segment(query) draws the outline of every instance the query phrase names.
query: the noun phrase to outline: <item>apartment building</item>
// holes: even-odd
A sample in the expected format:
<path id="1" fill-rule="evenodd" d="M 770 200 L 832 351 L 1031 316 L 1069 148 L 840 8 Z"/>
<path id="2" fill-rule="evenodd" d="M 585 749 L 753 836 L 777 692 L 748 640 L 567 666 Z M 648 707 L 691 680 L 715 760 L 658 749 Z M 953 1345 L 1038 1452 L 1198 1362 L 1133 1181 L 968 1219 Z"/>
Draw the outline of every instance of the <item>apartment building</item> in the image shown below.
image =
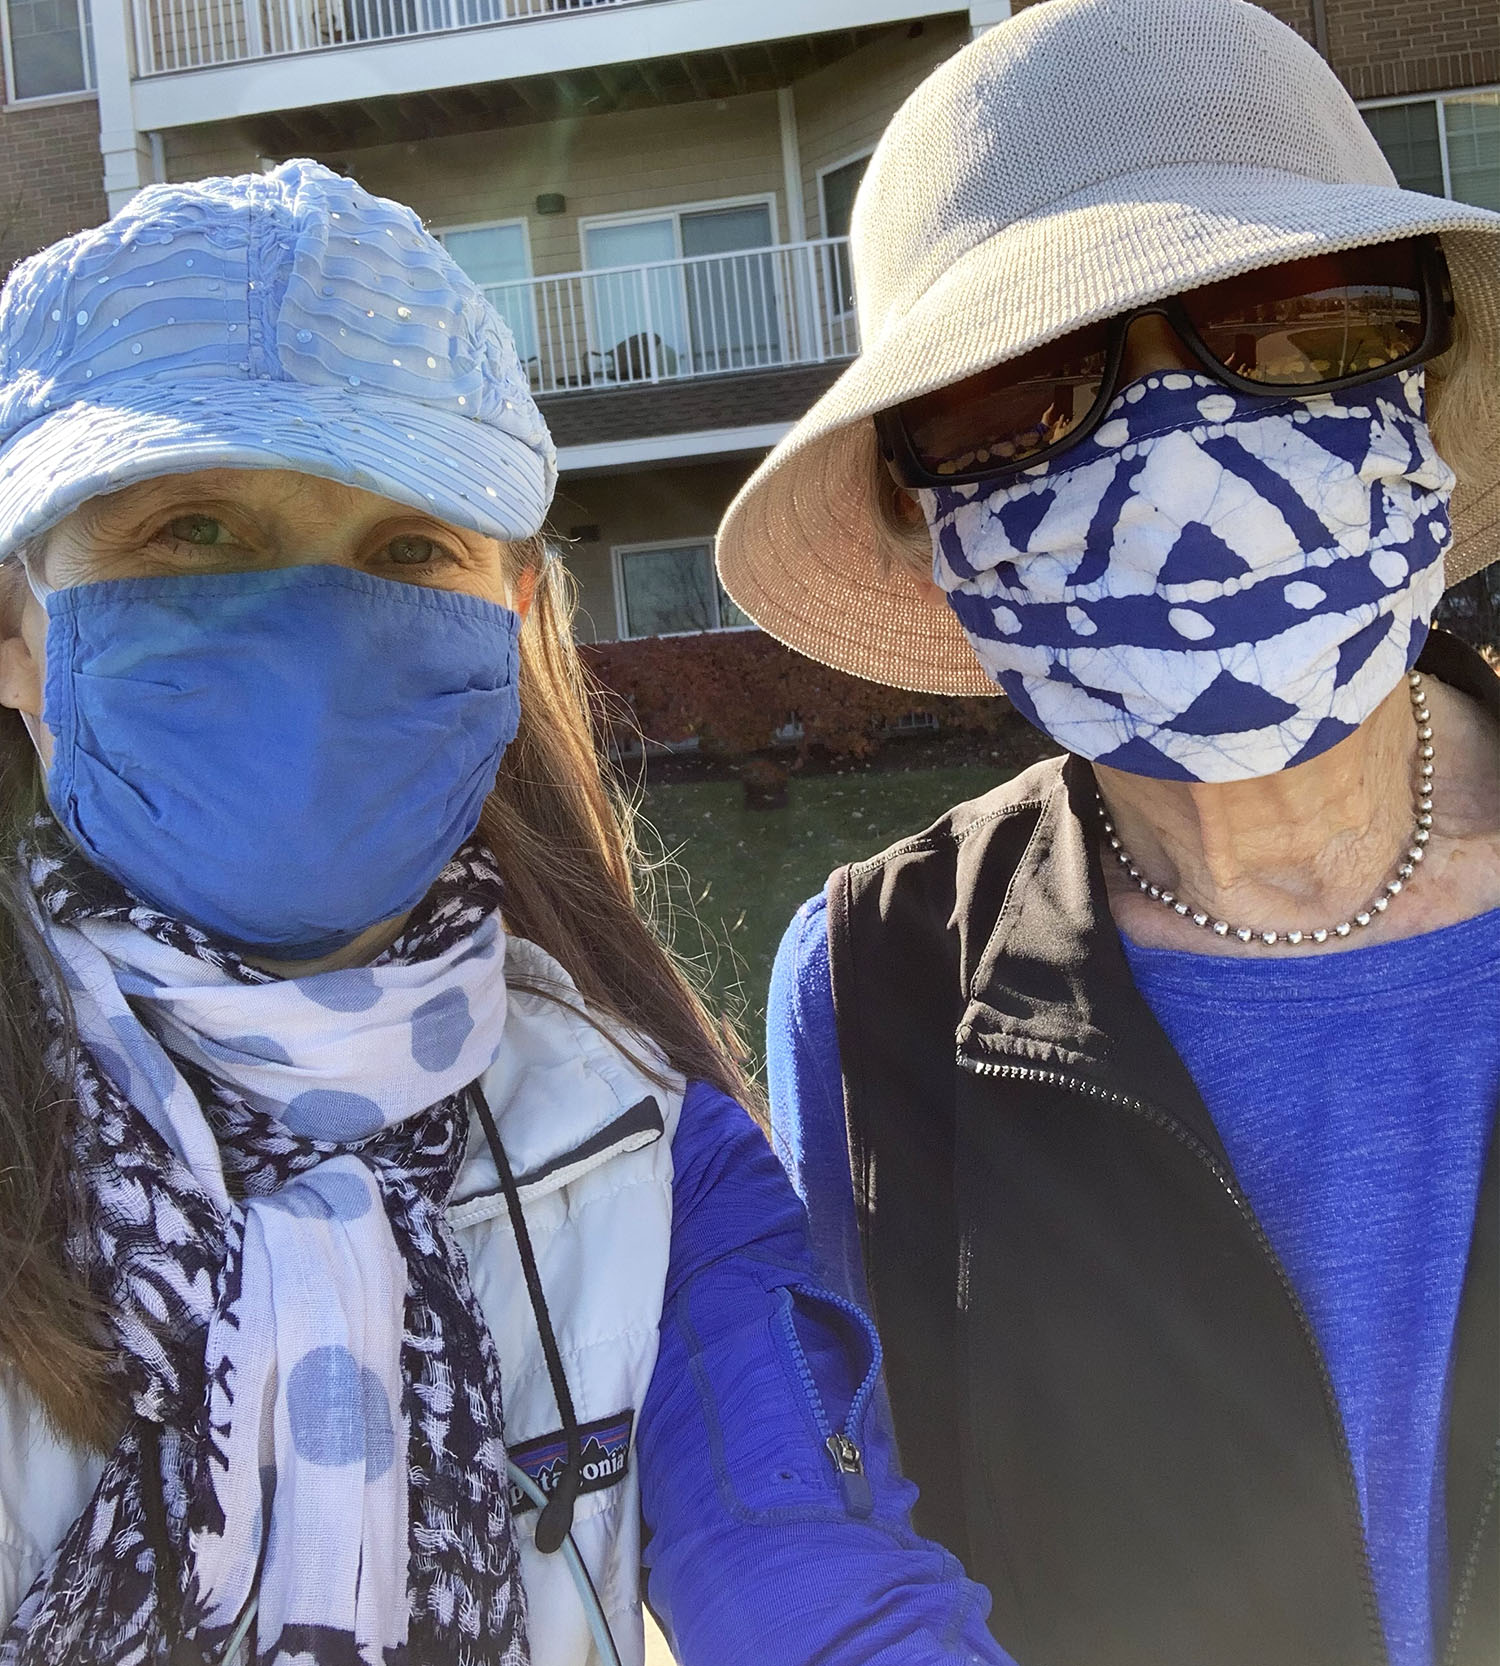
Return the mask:
<path id="1" fill-rule="evenodd" d="M 755 463 L 858 349 L 846 240 L 851 201 L 868 155 L 893 109 L 937 63 L 1028 0 L 348 0 L 0 0 L 6 103 L 0 113 L 0 264 L 103 215 L 147 181 L 256 169 L 292 155 L 312 155 L 415 207 L 507 316 L 560 449 L 561 483 L 553 518 L 583 596 L 582 634 L 597 640 L 745 627 L 712 576 L 712 534 L 722 510 Z M 1271 9 L 1317 45 L 1351 89 L 1404 184 L 1500 209 L 1500 10 L 1492 0 L 1267 0 Z M 1038 132 L 1054 129 L 1067 112 L 1038 112 Z"/>

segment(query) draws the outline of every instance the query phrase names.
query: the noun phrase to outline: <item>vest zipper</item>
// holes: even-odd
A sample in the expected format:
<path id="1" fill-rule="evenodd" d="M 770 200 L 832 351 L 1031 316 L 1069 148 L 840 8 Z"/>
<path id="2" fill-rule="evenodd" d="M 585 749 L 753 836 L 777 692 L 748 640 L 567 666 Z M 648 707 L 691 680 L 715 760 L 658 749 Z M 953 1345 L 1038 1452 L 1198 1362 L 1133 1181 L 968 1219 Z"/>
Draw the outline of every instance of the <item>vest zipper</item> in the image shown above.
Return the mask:
<path id="1" fill-rule="evenodd" d="M 1359 1555 L 1359 1574 L 1366 1619 L 1377 1666 L 1389 1666 L 1387 1647 L 1375 1589 L 1347 1435 L 1328 1368 L 1306 1310 L 1250 1204 L 1211 1153 L 1192 1132 L 1167 1113 L 1136 1098 L 1101 1087 L 1085 1079 L 1054 1070 L 1022 1065 L 1000 1065 L 969 1058 L 960 1051 L 956 1057 L 960 1067 L 972 1073 L 1057 1086 L 1121 1107 L 1175 1138 L 1209 1170 L 1247 1226 L 1286 1296 L 1313 1359 L 1325 1405 L 1337 1437 L 1347 1515 Z"/>
<path id="2" fill-rule="evenodd" d="M 877 1382 L 882 1361 L 881 1346 L 866 1315 L 856 1305 L 828 1291 L 799 1283 L 785 1286 L 787 1298 L 780 1310 L 780 1323 L 820 1435 L 836 1473 L 846 1508 L 853 1517 L 868 1518 L 873 1512 L 873 1495 L 864 1467 L 863 1456 L 855 1437 L 861 1426 Z M 849 1318 L 857 1333 L 865 1337 L 871 1348 L 871 1362 L 853 1397 L 842 1428 L 834 1431 L 793 1322 L 791 1297 L 794 1293 L 834 1308 Z"/>
<path id="3" fill-rule="evenodd" d="M 1455 1595 L 1446 1644 L 1442 1659 L 1442 1666 L 1457 1666 L 1462 1629 L 1479 1565 L 1479 1555 L 1486 1528 L 1500 1489 L 1500 1445 L 1496 1446 L 1488 1467 L 1487 1475 L 1489 1483 L 1479 1517 L 1472 1534 Z"/>

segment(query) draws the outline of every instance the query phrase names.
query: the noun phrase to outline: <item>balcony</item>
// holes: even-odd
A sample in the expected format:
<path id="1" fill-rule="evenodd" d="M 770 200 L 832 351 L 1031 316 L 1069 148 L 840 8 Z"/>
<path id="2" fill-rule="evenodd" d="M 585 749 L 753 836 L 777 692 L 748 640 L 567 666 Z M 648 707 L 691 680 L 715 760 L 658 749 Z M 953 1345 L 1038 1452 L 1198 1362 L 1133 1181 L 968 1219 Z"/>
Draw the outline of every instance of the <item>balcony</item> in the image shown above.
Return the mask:
<path id="1" fill-rule="evenodd" d="M 853 357 L 859 351 L 846 239 L 823 239 L 729 253 L 539 277 L 486 287 L 486 294 L 510 326 L 538 397 L 686 382 L 700 378 L 827 364 Z"/>
<path id="2" fill-rule="evenodd" d="M 137 70 L 143 77 L 317 50 L 639 4 L 643 0 L 132 0 Z"/>
<path id="3" fill-rule="evenodd" d="M 953 10 L 953 0 L 700 0 L 129 0 L 126 32 L 134 37 L 130 127 L 144 133 L 235 120 L 258 122 L 257 139 L 271 155 L 398 141 L 668 103 L 720 99 L 786 85 L 846 55 L 886 30 Z"/>

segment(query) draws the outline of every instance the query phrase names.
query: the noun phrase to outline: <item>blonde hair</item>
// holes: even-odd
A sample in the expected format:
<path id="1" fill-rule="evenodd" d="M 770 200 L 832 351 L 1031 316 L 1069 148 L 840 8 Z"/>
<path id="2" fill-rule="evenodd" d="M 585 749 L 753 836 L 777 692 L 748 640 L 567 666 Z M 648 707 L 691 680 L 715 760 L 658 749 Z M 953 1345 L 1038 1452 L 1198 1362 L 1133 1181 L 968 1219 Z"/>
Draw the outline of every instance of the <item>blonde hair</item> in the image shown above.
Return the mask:
<path id="1" fill-rule="evenodd" d="M 534 570 L 536 588 L 520 641 L 520 729 L 504 757 L 479 825 L 503 875 L 506 928 L 533 940 L 563 966 L 606 1030 L 625 1027 L 652 1042 L 674 1072 L 711 1083 L 758 1111 L 756 1094 L 741 1065 L 745 1050 L 730 1025 L 711 1016 L 684 966 L 664 940 L 668 922 L 647 919 L 637 901 L 645 869 L 634 837 L 634 808 L 599 759 L 594 730 L 595 692 L 573 645 L 573 582 L 538 538 L 509 547 L 506 558 L 512 579 Z M 0 1367 L 35 1394 L 54 1426 L 69 1438 L 106 1450 L 117 1436 L 123 1415 L 122 1392 L 110 1369 L 103 1310 L 64 1252 L 89 1200 L 78 1195 L 70 1157 L 71 1123 L 78 1112 L 70 1070 L 49 1070 L 51 1031 L 34 970 L 48 958 L 32 924 L 14 852 L 45 797 L 35 753 L 16 712 L 0 708 Z M 26 594 L 19 560 L 0 564 L 0 635 Z M 73 1057 L 78 1037 L 65 1010 L 64 1055 Z"/>
<path id="2" fill-rule="evenodd" d="M 1473 329 L 1461 307 L 1453 320 L 1453 341 L 1446 353 L 1425 365 L 1428 421 L 1435 448 L 1461 481 L 1481 475 L 1493 461 L 1489 455 L 1500 432 L 1500 378 L 1493 367 L 1484 363 L 1474 345 Z"/>

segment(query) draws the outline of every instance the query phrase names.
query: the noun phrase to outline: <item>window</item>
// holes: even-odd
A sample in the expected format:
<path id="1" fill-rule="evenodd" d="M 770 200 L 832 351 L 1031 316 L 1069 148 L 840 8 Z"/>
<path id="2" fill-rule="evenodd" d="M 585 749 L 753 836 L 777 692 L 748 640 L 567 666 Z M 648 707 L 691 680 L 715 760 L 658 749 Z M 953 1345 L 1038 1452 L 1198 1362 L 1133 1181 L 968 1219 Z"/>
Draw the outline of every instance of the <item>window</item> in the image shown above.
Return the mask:
<path id="1" fill-rule="evenodd" d="M 853 202 L 870 158 L 867 154 L 821 172 L 820 179 L 824 235 L 829 238 L 846 238 L 849 234 Z M 855 305 L 851 264 L 847 249 L 839 248 L 834 256 L 836 292 L 843 312 L 852 311 Z"/>
<path id="2" fill-rule="evenodd" d="M 1500 90 L 1491 92 L 1443 99 L 1451 196 L 1459 200 L 1500 212 Z"/>
<path id="3" fill-rule="evenodd" d="M 475 283 L 479 285 L 511 328 L 522 364 L 533 368 L 537 357 L 537 323 L 530 278 L 530 259 L 526 223 L 520 220 L 445 229 L 438 234 L 445 248 Z"/>
<path id="4" fill-rule="evenodd" d="M 645 546 L 616 547 L 614 556 L 617 615 L 621 637 L 631 638 L 742 627 L 752 624 L 722 589 L 715 572 L 712 540 L 706 539 Z"/>
<path id="5" fill-rule="evenodd" d="M 5 0 L 6 65 L 9 97 L 13 100 L 49 97 L 92 89 L 94 83 L 91 32 L 86 0 Z"/>
<path id="6" fill-rule="evenodd" d="M 783 361 L 782 320 L 774 256 L 767 252 L 776 242 L 770 201 L 764 200 L 681 209 L 581 224 L 584 265 L 599 275 L 588 282 L 589 329 L 606 380 L 635 381 L 773 365 Z"/>
<path id="7" fill-rule="evenodd" d="M 1443 94 L 1435 98 L 1380 103 L 1361 110 L 1402 187 L 1447 197 L 1500 211 L 1500 88 Z"/>

